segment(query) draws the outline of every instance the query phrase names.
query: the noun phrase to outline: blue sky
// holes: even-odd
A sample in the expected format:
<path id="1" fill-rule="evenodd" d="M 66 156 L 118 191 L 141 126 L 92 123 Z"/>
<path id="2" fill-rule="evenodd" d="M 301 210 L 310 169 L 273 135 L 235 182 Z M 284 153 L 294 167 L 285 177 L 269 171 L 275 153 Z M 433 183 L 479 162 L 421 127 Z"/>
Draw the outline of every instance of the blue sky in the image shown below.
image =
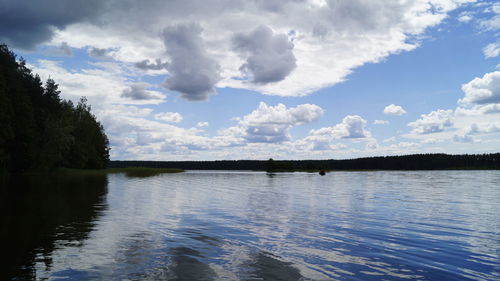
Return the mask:
<path id="1" fill-rule="evenodd" d="M 487 153 L 500 151 L 500 75 L 499 52 L 500 4 L 490 1 L 446 0 L 422 1 L 343 1 L 339 0 L 279 1 L 125 1 L 75 1 L 67 5 L 47 5 L 47 1 L 34 1 L 31 6 L 15 1 L 6 1 L 4 12 L 14 16 L 1 18 L 0 39 L 26 60 L 30 67 L 44 79 L 51 77 L 59 83 L 63 98 L 76 100 L 85 95 L 110 138 L 112 159 L 191 160 L 235 159 L 324 159 L 419 153 Z M 27 22 L 17 25 L 16 16 Z"/>

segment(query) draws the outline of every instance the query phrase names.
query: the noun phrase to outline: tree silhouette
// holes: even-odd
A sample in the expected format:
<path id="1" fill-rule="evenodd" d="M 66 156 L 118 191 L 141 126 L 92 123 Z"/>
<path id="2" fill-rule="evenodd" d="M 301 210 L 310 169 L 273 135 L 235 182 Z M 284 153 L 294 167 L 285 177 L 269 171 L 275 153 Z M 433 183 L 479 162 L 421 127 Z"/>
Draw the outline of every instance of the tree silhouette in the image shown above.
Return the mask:
<path id="1" fill-rule="evenodd" d="M 94 168 L 104 168 L 109 160 L 109 143 L 102 126 L 91 112 L 91 107 L 86 103 L 86 99 L 82 98 L 76 107 L 69 101 L 61 100 L 60 91 L 56 82 L 50 77 L 43 86 L 39 76 L 32 73 L 22 58 L 18 61 L 15 54 L 4 44 L 0 44 L 0 123 L 3 127 L 0 131 L 0 170 L 18 171 L 35 170 L 45 170 L 57 167 Z"/>

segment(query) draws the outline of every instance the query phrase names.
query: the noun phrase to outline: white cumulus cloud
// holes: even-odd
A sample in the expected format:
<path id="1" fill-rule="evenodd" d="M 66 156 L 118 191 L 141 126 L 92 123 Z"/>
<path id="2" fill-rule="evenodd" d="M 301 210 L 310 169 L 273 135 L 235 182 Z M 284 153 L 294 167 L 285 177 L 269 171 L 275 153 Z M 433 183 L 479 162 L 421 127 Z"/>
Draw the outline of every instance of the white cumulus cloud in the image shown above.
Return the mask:
<path id="1" fill-rule="evenodd" d="M 487 73 L 481 78 L 476 78 L 466 84 L 462 85 L 462 89 L 465 94 L 463 98 L 459 100 L 459 103 L 464 104 L 482 104 L 480 105 L 489 104 L 500 103 L 500 71 L 496 71 L 494 72 Z"/>
<path id="2" fill-rule="evenodd" d="M 421 115 L 421 118 L 413 122 L 408 123 L 408 126 L 413 127 L 411 133 L 418 134 L 428 134 L 441 132 L 453 125 L 453 110 L 445 110 L 439 109 L 428 114 Z"/>
<path id="3" fill-rule="evenodd" d="M 293 126 L 311 122 L 323 115 L 324 110 L 319 106 L 311 104 L 304 104 L 289 108 L 282 104 L 274 106 L 269 106 L 262 101 L 258 108 L 249 114 L 239 119 L 238 126 L 226 129 L 224 133 L 243 138 L 246 142 L 265 143 L 276 143 L 290 140 L 291 138 L 289 131 Z"/>
<path id="4" fill-rule="evenodd" d="M 341 123 L 331 127 L 326 127 L 315 130 L 311 130 L 309 134 L 312 136 L 326 136 L 332 139 L 349 139 L 366 138 L 371 136 L 370 132 L 365 129 L 366 123 L 368 122 L 361 117 L 357 115 L 348 115 L 343 119 Z"/>
<path id="5" fill-rule="evenodd" d="M 384 108 L 384 114 L 389 115 L 396 115 L 400 116 L 406 114 L 407 112 L 400 106 L 392 104 L 390 104 Z"/>

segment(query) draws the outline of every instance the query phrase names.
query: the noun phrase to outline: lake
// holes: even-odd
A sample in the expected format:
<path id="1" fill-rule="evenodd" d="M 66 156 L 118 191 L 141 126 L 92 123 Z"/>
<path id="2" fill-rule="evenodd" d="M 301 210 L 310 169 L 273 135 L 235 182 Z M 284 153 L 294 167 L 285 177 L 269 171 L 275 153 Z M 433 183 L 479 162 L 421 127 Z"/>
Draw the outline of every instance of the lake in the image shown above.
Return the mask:
<path id="1" fill-rule="evenodd" d="M 2 261 L 0 280 L 329 280 L 500 280 L 500 171 L 411 171 L 333 172 L 325 176 L 309 173 L 288 173 L 268 174 L 261 172 L 222 171 L 189 171 L 184 173 L 138 178 L 117 174 L 105 176 L 64 176 L 52 177 L 30 176 L 2 179 L 0 188 Z"/>

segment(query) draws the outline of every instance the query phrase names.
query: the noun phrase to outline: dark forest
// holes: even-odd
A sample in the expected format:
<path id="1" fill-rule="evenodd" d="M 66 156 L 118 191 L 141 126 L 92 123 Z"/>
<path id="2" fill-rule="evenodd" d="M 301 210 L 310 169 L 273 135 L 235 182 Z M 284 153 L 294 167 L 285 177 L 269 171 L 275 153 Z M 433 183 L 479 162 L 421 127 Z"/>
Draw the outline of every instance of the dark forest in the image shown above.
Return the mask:
<path id="1" fill-rule="evenodd" d="M 219 161 L 110 161 L 108 166 L 113 168 L 128 167 L 179 168 L 189 170 L 250 170 L 285 171 L 316 171 L 321 169 L 330 170 L 435 170 L 458 169 L 500 169 L 500 153 L 493 154 L 471 155 L 425 154 L 420 154 L 400 156 L 371 157 L 354 159 L 340 160 L 276 160 L 270 159 L 266 161 L 256 160 L 237 160 L 233 161 L 229 160 Z"/>
<path id="2" fill-rule="evenodd" d="M 50 78 L 43 84 L 39 76 L 30 70 L 23 59 L 17 60 L 16 56 L 6 45 L 0 44 L 0 170 L 17 172 L 49 170 L 57 167 L 80 168 L 104 168 L 109 158 L 109 143 L 102 126 L 91 112 L 91 108 L 86 102 L 86 98 L 82 97 L 76 106 L 69 100 L 60 99 L 58 85 Z"/>

